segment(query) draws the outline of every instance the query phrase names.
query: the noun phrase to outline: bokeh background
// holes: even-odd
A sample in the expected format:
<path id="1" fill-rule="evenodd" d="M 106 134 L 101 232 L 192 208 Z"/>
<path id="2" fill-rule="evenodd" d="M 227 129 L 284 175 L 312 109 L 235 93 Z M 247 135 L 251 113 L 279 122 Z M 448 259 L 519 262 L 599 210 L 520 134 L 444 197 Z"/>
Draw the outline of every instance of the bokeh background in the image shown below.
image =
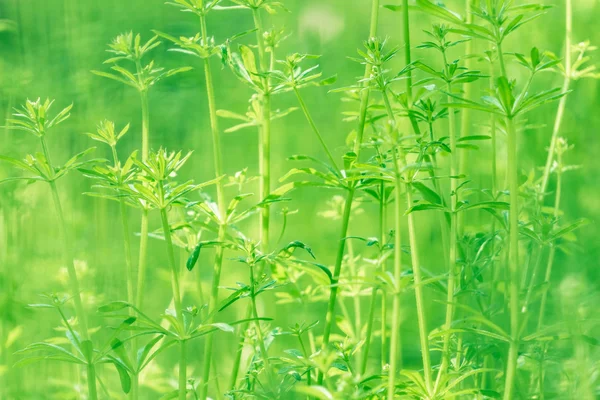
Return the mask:
<path id="1" fill-rule="evenodd" d="M 55 111 L 73 103 L 72 117 L 50 133 L 49 143 L 57 163 L 94 144 L 84 135 L 105 118 L 115 121 L 118 127 L 132 123 L 119 151 L 123 158 L 139 146 L 141 119 L 139 96 L 133 89 L 91 74 L 91 69 L 106 69 L 107 45 L 116 35 L 130 30 L 149 40 L 152 28 L 178 36 L 191 36 L 199 30 L 197 19 L 157 0 L 114 0 L 92 1 L 62 0 L 0 0 L 0 126 L 15 106 L 38 97 L 56 99 Z M 51 200 L 46 185 L 9 184 L 0 187 L 0 399 L 71 399 L 76 382 L 72 367 L 41 363 L 12 369 L 13 352 L 29 343 L 59 335 L 57 317 L 51 313 L 26 309 L 26 304 L 37 302 L 39 293 L 63 290 L 66 280 Z M 600 247 L 596 222 L 600 216 L 600 141 L 597 137 L 600 120 L 599 83 L 593 80 L 574 82 L 561 132 L 576 147 L 567 155 L 567 162 L 582 167 L 565 175 L 563 203 L 564 219 L 588 218 L 592 223 L 579 231 L 579 245 L 568 254 L 559 253 L 554 278 L 557 283 L 567 276 L 576 276 L 590 295 L 598 291 Z M 157 64 L 168 68 L 190 65 L 194 70 L 160 82 L 150 93 L 151 147 L 195 151 L 181 175 L 201 181 L 213 178 L 210 132 L 201 60 L 167 51 L 172 45 L 165 43 L 151 53 Z M 289 12 L 273 16 L 272 23 L 293 33 L 278 50 L 280 58 L 289 52 L 323 54 L 319 61 L 325 76 L 338 75 L 337 87 L 353 84 L 364 68 L 349 58 L 367 37 L 370 0 L 285 0 Z M 77 263 L 83 276 L 84 295 L 91 305 L 125 297 L 121 235 L 117 204 L 83 195 L 91 182 L 74 172 L 58 183 L 75 243 Z M 312 247 L 320 263 L 333 264 L 339 224 L 328 219 L 333 193 L 308 189 L 294 192 L 288 208 L 300 210 L 290 217 L 284 240 L 302 240 Z M 300 112 L 273 123 L 273 182 L 294 165 L 285 158 L 296 153 L 324 156 Z M 346 151 L 345 140 L 355 124 L 344 122 L 342 112 L 352 110 L 353 105 L 339 101 L 342 95 L 328 92 L 329 88 L 309 88 L 304 95 L 325 138 L 338 158 Z M 562 1 L 546 0 L 553 8 L 506 43 L 505 50 L 527 54 L 532 46 L 563 54 L 564 14 Z M 520 167 L 525 175 L 544 164 L 556 105 L 547 105 L 529 116 L 530 128 L 520 135 Z M 257 135 L 254 128 L 222 135 L 226 173 L 232 174 L 247 167 L 250 175 L 257 175 Z M 151 243 L 147 307 L 156 317 L 167 307 L 171 295 L 162 241 Z M 217 107 L 245 113 L 250 91 L 214 58 Z M 275 304 L 272 292 L 262 299 L 262 313 L 276 318 L 276 325 L 285 327 L 295 321 L 323 319 L 326 304 L 321 301 L 309 306 Z M 577 0 L 574 11 L 574 42 L 587 40 L 600 45 L 600 1 Z M 245 11 L 211 12 L 208 30 L 220 43 L 233 34 L 253 28 L 251 16 Z M 19 158 L 39 150 L 35 136 L 2 128 L 0 132 L 0 154 Z M 422 262 L 432 270 L 440 269 L 440 242 L 434 218 L 420 217 L 419 240 L 428 244 Z M 412 298 L 405 296 L 405 364 L 418 364 L 417 329 L 412 313 Z M 148 379 L 157 391 L 148 391 L 147 398 L 155 398 L 172 385 L 175 356 L 167 354 Z M 365 237 L 377 235 L 376 205 L 365 202 L 353 219 L 351 233 Z M 489 146 L 483 143 L 481 150 L 467 154 L 472 180 L 485 186 L 489 179 Z M 198 302 L 193 290 L 198 279 L 209 288 L 212 255 L 207 250 L 194 273 L 184 275 L 189 292 L 185 303 Z M 394 45 L 402 43 L 400 14 L 382 8 L 379 33 Z M 218 335 L 219 370 L 226 378 L 235 342 L 233 336 Z M 223 286 L 230 286 L 246 277 L 245 266 L 229 261 L 224 268 Z M 432 21 L 427 15 L 414 13 L 412 32 L 414 45 L 425 38 L 422 29 L 428 29 Z M 549 72 L 535 83 L 535 87 L 561 86 L 562 77 Z M 294 97 L 283 95 L 274 100 L 275 109 L 295 106 Z M 526 72 L 515 63 L 509 63 L 509 74 L 523 81 Z M 221 318 L 230 321 L 242 315 L 245 308 L 239 305 Z M 5 164 L 0 164 L 0 179 L 20 173 Z M 485 133 L 477 115 L 473 117 L 473 134 Z M 438 323 L 442 306 L 431 304 L 431 313 Z M 415 49 L 414 58 L 430 59 L 428 51 Z M 132 212 L 131 230 L 138 231 L 138 215 Z M 461 11 L 462 2 L 448 1 L 448 6 Z M 474 85 L 473 93 L 480 93 L 486 81 Z M 95 156 L 108 156 L 106 149 L 99 146 Z M 256 235 L 255 223 L 246 225 L 250 235 Z M 281 217 L 275 217 L 273 230 L 280 229 Z M 283 337 L 275 347 L 285 348 L 287 339 Z M 151 229 L 158 229 L 159 221 L 151 220 Z M 93 325 L 103 324 L 101 318 L 93 317 Z M 199 363 L 190 362 L 198 375 Z M 382 4 L 397 4 L 398 0 L 386 0 Z M 220 127 L 227 128 L 231 122 L 223 120 Z M 467 220 L 467 228 L 480 222 Z M 403 66 L 399 56 L 394 68 Z M 486 68 L 475 61 L 473 68 Z M 200 342 L 193 350 L 201 353 Z M 457 57 L 463 49 L 454 49 Z"/>

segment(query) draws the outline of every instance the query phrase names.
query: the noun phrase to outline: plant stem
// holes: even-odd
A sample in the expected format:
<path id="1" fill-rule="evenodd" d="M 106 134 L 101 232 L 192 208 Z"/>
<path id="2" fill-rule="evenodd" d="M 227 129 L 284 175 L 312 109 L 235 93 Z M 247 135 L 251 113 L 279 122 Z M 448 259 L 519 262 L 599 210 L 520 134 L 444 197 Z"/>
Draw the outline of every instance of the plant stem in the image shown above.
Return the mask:
<path id="1" fill-rule="evenodd" d="M 89 363 L 91 364 L 87 364 L 87 372 L 88 394 L 88 399 L 91 400 L 97 400 L 98 398 L 97 394 L 96 379 L 95 367 L 94 364 Z"/>
<path id="2" fill-rule="evenodd" d="M 167 210 L 163 208 L 160 210 L 163 233 L 165 238 L 168 260 L 171 271 L 171 282 L 173 297 L 175 311 L 178 321 L 183 322 L 182 313 L 182 304 L 179 280 L 179 273 L 175 259 L 170 227 L 168 219 Z"/>
<path id="3" fill-rule="evenodd" d="M 377 300 L 377 288 L 372 288 L 372 293 L 371 297 L 370 308 L 367 323 L 367 329 L 365 338 L 364 349 L 360 373 L 362 377 L 365 374 L 368 362 L 368 357 L 371 344 L 372 333 Z"/>
<path id="4" fill-rule="evenodd" d="M 429 345 L 426 312 L 424 297 L 424 288 L 422 282 L 422 273 L 419 261 L 414 217 L 414 213 L 409 213 L 408 218 L 409 242 L 410 242 L 412 266 L 413 272 L 417 313 L 419 328 L 419 333 L 425 381 L 428 391 L 431 391 L 432 387 L 431 365 Z M 411 189 L 407 187 L 406 191 L 407 199 L 406 201 L 409 208 L 413 203 Z"/>
<path id="5" fill-rule="evenodd" d="M 270 365 L 269 358 L 265 344 L 259 317 L 256 300 L 255 287 L 256 283 L 254 273 L 254 266 L 250 266 L 250 276 L 251 298 L 251 304 L 257 337 L 258 342 L 266 373 L 269 380 L 273 377 L 272 372 Z"/>
<path id="6" fill-rule="evenodd" d="M 131 248 L 130 233 L 128 223 L 128 216 L 127 207 L 124 199 L 120 198 L 119 202 L 121 217 L 123 236 L 126 268 L 127 280 L 127 299 L 130 304 L 134 304 L 135 298 L 134 287 L 135 277 L 133 267 L 131 252 Z M 115 146 L 111 146 L 112 154 L 115 167 L 120 165 L 120 164 Z"/>
<path id="7" fill-rule="evenodd" d="M 355 192 L 355 188 L 352 184 L 348 189 L 344 206 L 344 210 L 334 269 L 334 271 L 328 304 L 322 344 L 322 351 L 326 350 L 329 345 L 329 341 L 334 317 L 336 300 L 338 288 L 337 284 L 339 280 L 343 258 L 345 251 L 345 239 L 347 235 L 352 204 Z M 359 120 L 356 140 L 354 144 L 354 152 L 358 159 L 360 152 L 365 129 L 369 95 L 369 90 L 365 89 L 361 93 L 359 115 Z M 376 36 L 379 11 L 379 0 L 372 0 L 372 5 L 369 38 Z M 368 63 L 365 67 L 365 79 L 369 77 L 371 73 L 371 67 Z M 322 371 L 318 372 L 318 383 L 323 384 L 324 375 Z"/>
<path id="8" fill-rule="evenodd" d="M 135 280 L 135 271 L 134 273 L 131 251 L 131 246 L 130 233 L 128 223 L 128 213 L 127 206 L 123 198 L 119 197 L 119 202 L 122 226 L 125 257 L 127 280 L 127 299 L 130 304 L 135 304 L 135 294 L 134 290 Z M 128 397 L 133 400 L 137 400 L 138 396 L 138 385 L 139 387 L 138 375 L 136 371 L 132 372 L 131 389 Z M 120 167 L 116 146 L 117 145 L 111 146 L 114 165 Z M 135 356 L 136 349 L 134 345 L 131 354 Z M 133 315 L 133 311 L 130 307 L 130 315 Z"/>
<path id="9" fill-rule="evenodd" d="M 142 209 L 140 233 L 140 241 L 138 265 L 138 271 L 136 295 L 136 300 L 135 304 L 138 309 L 142 307 L 144 298 L 147 263 L 148 228 L 148 209 Z"/>
<path id="10" fill-rule="evenodd" d="M 211 67 L 209 58 L 204 58 L 204 68 L 210 121 L 213 146 L 213 159 L 215 174 L 217 178 L 223 175 L 221 141 L 216 111 L 214 86 Z M 213 270 L 213 277 L 209 302 L 209 316 L 211 313 L 211 308 L 216 309 L 219 298 L 219 291 L 224 251 L 223 247 L 217 246 L 215 253 L 215 258 Z M 205 399 L 208 391 L 208 381 L 210 377 L 211 365 L 213 346 L 213 335 L 209 335 L 205 342 L 204 357 L 200 395 L 200 399 Z M 217 203 L 221 218 L 225 219 L 225 200 L 223 183 L 219 180 L 216 185 L 217 193 Z M 200 16 L 200 23 L 203 41 L 206 43 L 208 39 L 206 23 L 206 17 L 203 12 Z M 217 241 L 222 242 L 225 237 L 226 227 L 223 220 L 219 226 L 218 237 Z M 211 317 L 208 322 L 213 321 Z"/>
<path id="11" fill-rule="evenodd" d="M 83 341 L 89 341 L 89 336 L 87 319 L 81 299 L 79 280 L 77 274 L 74 264 L 71 244 L 68 231 L 65 220 L 62 206 L 56 184 L 56 181 L 52 180 L 49 183 L 57 216 L 59 221 L 59 236 L 63 245 L 63 252 L 64 262 L 67 268 L 69 278 L 69 282 L 75 306 L 75 313 L 79 321 L 81 337 Z M 97 400 L 96 382 L 94 365 L 88 364 L 87 369 L 88 391 L 88 396 L 90 400 Z M 54 171 L 47 145 L 43 134 L 40 138 L 42 149 L 50 170 Z"/>
<path id="12" fill-rule="evenodd" d="M 182 329 L 185 329 L 182 311 L 182 303 L 179 280 L 179 271 L 175 260 L 174 249 L 171 236 L 171 231 L 168 219 L 167 210 L 163 207 L 160 211 L 162 224 L 163 233 L 165 238 L 166 245 L 169 264 L 171 271 L 171 282 L 174 305 L 176 316 L 181 325 Z M 179 376 L 179 400 L 185 400 L 187 392 L 187 385 L 185 345 L 185 340 L 180 339 Z M 163 187 L 162 182 L 160 182 L 160 187 Z"/>
<path id="13" fill-rule="evenodd" d="M 387 298 L 385 290 L 381 290 L 381 366 L 382 372 L 384 366 L 387 362 L 387 349 L 386 345 L 387 333 L 387 320 L 386 316 L 387 310 Z M 386 232 L 385 221 L 386 213 L 385 182 L 381 179 L 380 185 L 379 216 L 380 246 L 383 246 L 386 238 Z M 387 271 L 385 258 L 381 262 L 381 273 L 385 274 Z"/>
<path id="14" fill-rule="evenodd" d="M 270 80 L 266 77 L 262 77 L 264 92 L 262 95 L 262 122 L 260 127 L 259 150 L 260 190 L 261 201 L 270 195 L 270 177 L 271 151 L 270 147 L 271 125 L 271 109 Z M 260 72 L 264 73 L 268 71 L 268 64 L 263 36 L 264 30 L 261 16 L 258 8 L 253 8 L 252 10 L 255 28 L 257 29 L 257 42 L 259 57 Z M 260 225 L 261 223 L 260 237 L 262 250 L 266 252 L 268 248 L 269 240 L 269 227 L 270 211 L 269 207 L 262 207 L 260 216 L 261 218 Z"/>
<path id="15" fill-rule="evenodd" d="M 401 170 L 398 158 L 396 154 L 396 149 L 392 149 L 395 178 L 396 204 L 395 208 L 394 237 L 394 290 L 392 310 L 392 326 L 390 340 L 390 345 L 387 400 L 393 400 L 395 397 L 395 381 L 397 373 L 397 369 L 401 363 L 401 359 L 399 356 L 400 342 L 400 310 L 401 290 L 400 286 L 402 267 L 401 262 L 402 250 L 401 248 L 402 208 L 399 198 L 402 188 L 402 184 L 400 172 Z"/>
<path id="16" fill-rule="evenodd" d="M 424 302 L 422 279 L 422 273 L 419 259 L 418 246 L 417 242 L 414 217 L 414 213 L 409 213 L 407 217 L 408 221 L 409 243 L 411 251 L 411 264 L 413 272 L 416 304 L 419 329 L 419 334 L 424 372 L 425 381 L 428 392 L 432 389 L 431 363 L 430 358 L 426 312 Z M 383 91 L 383 99 L 389 119 L 396 125 L 396 119 L 388 97 L 387 93 Z M 407 186 L 411 183 L 407 177 L 406 197 L 407 208 L 410 208 L 413 202 L 411 188 Z M 396 187 L 397 193 L 396 201 L 399 203 L 400 186 L 397 186 L 401 183 L 400 178 L 397 178 Z M 400 175 L 401 171 L 397 161 L 395 163 L 395 174 Z M 401 255 L 401 251 L 395 254 L 398 259 Z M 396 230 L 400 228 L 397 220 Z M 401 205 L 397 204 L 397 213 Z M 398 157 L 396 155 L 394 150 L 394 157 Z M 401 265 L 397 267 L 401 268 Z"/>
<path id="17" fill-rule="evenodd" d="M 328 345 L 333 321 L 334 317 L 336 300 L 338 288 L 337 284 L 338 284 L 341 271 L 341 267 L 345 249 L 345 239 L 347 235 L 351 210 L 355 190 L 352 186 L 348 191 L 348 192 L 344 206 L 344 213 L 342 217 L 342 223 L 336 258 L 336 263 L 334 269 L 332 282 L 326 317 L 325 328 L 323 336 L 322 351 L 326 350 Z M 318 382 L 322 385 L 323 379 L 323 374 L 319 372 Z"/>
<path id="18" fill-rule="evenodd" d="M 146 272 L 147 264 L 146 265 L 147 255 L 148 231 L 148 210 L 144 209 L 142 211 L 140 233 L 140 243 L 138 263 L 138 276 L 136 298 L 136 308 L 141 309 L 143 304 Z M 140 95 L 142 114 L 142 162 L 147 161 L 149 149 L 149 115 L 148 94 L 148 90 L 141 90 Z M 142 69 L 140 61 L 136 60 L 136 68 L 138 79 L 141 79 Z"/>
<path id="19" fill-rule="evenodd" d="M 450 229 L 448 275 L 445 322 L 443 328 L 446 332 L 451 329 L 455 309 L 454 296 L 456 281 L 456 264 L 458 249 L 458 222 L 456 208 L 456 204 L 458 200 L 457 186 L 458 187 L 457 177 L 459 173 L 458 166 L 457 141 L 455 115 L 454 109 L 451 108 L 452 101 L 452 97 L 448 95 L 449 111 L 448 120 L 449 122 L 448 127 L 450 139 L 450 194 L 449 198 L 450 214 Z M 435 385 L 435 389 L 438 389 L 443 377 L 446 373 L 450 362 L 450 343 L 451 335 L 448 331 L 444 336 L 443 340 L 442 361 Z M 452 88 L 449 83 L 448 88 L 449 93 L 451 93 Z"/>
<path id="20" fill-rule="evenodd" d="M 567 96 L 566 95 L 560 98 L 549 148 L 541 184 L 540 192 L 543 197 L 547 188 L 547 187 L 552 165 L 553 158 L 555 153 L 556 144 L 562 121 L 566 105 Z M 572 0 L 566 0 L 565 3 L 566 21 L 565 40 L 565 71 L 562 89 L 563 92 L 567 92 L 569 89 L 572 72 L 571 48 L 572 36 Z"/>
<path id="21" fill-rule="evenodd" d="M 73 254 L 69 234 L 64 217 L 62 205 L 55 181 L 53 180 L 49 182 L 57 216 L 59 221 L 59 230 L 60 240 L 63 244 L 63 251 L 64 263 L 67 268 L 71 290 L 75 306 L 75 312 L 78 318 L 81 329 L 81 335 L 83 340 L 89 340 L 89 336 L 87 322 L 87 318 L 82 303 L 81 298 L 79 281 L 73 260 Z M 40 140 L 45 158 L 51 170 L 54 171 L 54 169 L 44 136 L 41 136 Z"/>
<path id="22" fill-rule="evenodd" d="M 294 92 L 296 96 L 300 106 L 307 120 L 313 131 L 317 137 L 323 149 L 326 153 L 333 168 L 341 175 L 341 174 L 334 158 L 318 129 L 306 105 L 297 88 L 294 86 Z"/>
<path id="23" fill-rule="evenodd" d="M 302 334 L 301 332 L 297 335 L 303 354 L 304 358 L 308 361 L 310 358 L 310 354 L 307 350 L 302 339 Z M 307 385 L 310 386 L 311 384 L 312 379 L 311 374 L 311 370 L 310 368 L 307 372 Z"/>
<path id="24" fill-rule="evenodd" d="M 519 265 L 518 244 L 519 190 L 517 162 L 517 143 L 516 132 L 512 118 L 508 117 L 506 120 L 507 130 L 507 162 L 510 198 L 509 221 L 509 286 L 510 308 L 511 338 L 508 355 L 504 395 L 504 400 L 510 400 L 512 396 L 517 366 L 517 362 L 519 342 L 519 278 L 518 269 Z"/>
<path id="25" fill-rule="evenodd" d="M 187 363 L 186 344 L 186 340 L 180 340 L 179 344 L 180 348 L 179 363 L 179 375 L 178 379 L 179 391 L 179 400 L 186 400 L 187 396 Z"/>
<path id="26" fill-rule="evenodd" d="M 548 293 L 554 260 L 555 259 L 556 247 L 554 244 L 550 244 L 550 248 L 546 268 L 544 279 L 544 288 L 541 299 L 537 326 L 538 332 L 543 326 Z M 557 178 L 555 194 L 554 209 L 553 213 L 555 220 L 560 215 L 560 205 L 562 190 L 562 156 L 558 154 L 558 159 Z"/>

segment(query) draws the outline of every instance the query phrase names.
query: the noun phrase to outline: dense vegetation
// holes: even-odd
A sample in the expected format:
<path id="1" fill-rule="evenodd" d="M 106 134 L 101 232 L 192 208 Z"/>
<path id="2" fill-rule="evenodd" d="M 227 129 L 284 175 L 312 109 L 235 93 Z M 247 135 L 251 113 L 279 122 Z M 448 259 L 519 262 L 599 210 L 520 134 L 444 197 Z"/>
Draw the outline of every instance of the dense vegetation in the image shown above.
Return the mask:
<path id="1" fill-rule="evenodd" d="M 321 3 L 265 0 L 172 0 L 163 5 L 114 5 L 113 15 L 126 19 L 113 28 L 109 9 L 67 1 L 25 10 L 19 2 L 0 3 L 3 58 L 0 103 L 6 111 L 0 154 L 1 265 L 0 274 L 0 398 L 13 399 L 488 399 L 595 399 L 600 392 L 598 377 L 597 261 L 598 245 L 593 222 L 600 212 L 595 174 L 593 115 L 598 75 L 592 58 L 594 47 L 574 33 L 579 13 L 570 0 L 555 5 L 503 0 L 479 0 L 441 4 L 427 0 L 390 4 L 377 0 Z M 297 30 L 280 27 L 300 11 Z M 86 45 L 97 41 L 110 43 L 104 50 Z M 112 29 L 126 33 L 97 38 Z M 541 31 L 547 51 L 534 38 Z M 592 17 L 598 8 L 586 3 Z"/>

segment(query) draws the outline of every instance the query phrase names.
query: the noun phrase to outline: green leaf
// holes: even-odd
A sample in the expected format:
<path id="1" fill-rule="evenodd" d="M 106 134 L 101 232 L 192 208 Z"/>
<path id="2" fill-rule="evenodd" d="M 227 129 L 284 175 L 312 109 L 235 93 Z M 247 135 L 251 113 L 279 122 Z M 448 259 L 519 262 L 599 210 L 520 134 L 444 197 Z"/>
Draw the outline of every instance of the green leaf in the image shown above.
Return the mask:
<path id="1" fill-rule="evenodd" d="M 295 392 L 303 394 L 322 400 L 335 400 L 333 394 L 326 388 L 322 386 L 300 386 L 295 388 Z"/>
<path id="2" fill-rule="evenodd" d="M 424 184 L 420 182 L 412 182 L 411 184 L 413 188 L 417 189 L 420 192 L 424 199 L 430 203 L 440 205 L 444 204 L 441 198 L 435 191 Z"/>
<path id="3" fill-rule="evenodd" d="M 98 307 L 98 312 L 103 313 L 118 311 L 127 308 L 131 306 L 130 304 L 124 301 L 115 301 L 102 306 Z"/>
<path id="4" fill-rule="evenodd" d="M 309 246 L 302 242 L 298 241 L 293 241 L 280 250 L 278 254 L 286 253 L 289 257 L 297 247 L 304 250 L 309 253 L 312 258 L 316 260 L 316 258 L 312 250 Z"/>
<path id="5" fill-rule="evenodd" d="M 445 206 L 440 204 L 425 203 L 421 203 L 416 205 L 409 208 L 405 213 L 405 215 L 407 215 L 413 212 L 420 211 L 432 210 L 448 212 L 450 211 Z"/>

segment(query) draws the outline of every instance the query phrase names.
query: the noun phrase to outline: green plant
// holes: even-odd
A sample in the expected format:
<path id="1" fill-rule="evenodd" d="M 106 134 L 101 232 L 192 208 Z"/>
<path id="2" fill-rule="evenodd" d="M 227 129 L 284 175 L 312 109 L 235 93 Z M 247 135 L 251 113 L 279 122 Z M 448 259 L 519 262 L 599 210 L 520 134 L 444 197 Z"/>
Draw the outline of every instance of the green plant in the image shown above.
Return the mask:
<path id="1" fill-rule="evenodd" d="M 107 35 L 103 13 L 85 13 L 86 5 L 53 7 L 55 0 L 49 0 L 44 19 L 16 4 L 6 8 L 17 24 L 0 21 L 2 75 L 0 107 L 7 106 L 0 170 L 0 388 L 0 398 L 36 398 L 287 399 L 514 399 L 595 398 L 600 389 L 597 377 L 596 256 L 594 221 L 597 217 L 594 147 L 587 125 L 593 122 L 593 86 L 580 89 L 579 79 L 598 78 L 590 42 L 573 43 L 590 5 L 565 2 L 563 7 L 499 0 L 456 2 L 456 10 L 429 0 L 382 2 L 375 0 L 349 4 L 266 0 L 171 0 L 166 3 L 196 20 L 190 22 L 156 17 L 161 5 L 147 4 L 131 17 L 131 27 L 143 21 L 156 36 L 145 42 L 132 32 L 118 35 L 109 46 L 108 69 L 92 73 L 136 90 L 130 92 L 81 74 L 90 44 Z M 87 132 L 100 113 L 127 120 L 131 110 L 141 109 L 140 129 L 102 120 L 88 138 L 105 144 L 106 158 L 88 160 L 89 148 L 57 167 L 49 160 L 70 154 L 84 138 L 74 134 L 50 149 L 46 140 L 70 116 L 70 106 L 53 115 L 50 101 L 28 101 L 13 114 L 10 110 L 31 79 L 20 76 L 31 68 L 35 82 L 51 86 L 69 76 L 69 95 L 81 105 L 81 114 L 69 120 L 70 130 Z M 59 224 L 42 214 L 47 195 L 38 180 L 49 184 Z M 19 310 L 36 291 L 46 300 L 29 308 L 52 309 L 55 316 Z M 201 63 L 202 74 L 179 74 L 192 68 L 177 67 L 181 53 Z M 63 245 L 61 269 L 55 278 L 46 273 L 58 245 Z M 21 159 L 9 157 L 30 146 L 34 137 L 43 151 Z M 544 27 L 557 14 L 565 17 L 565 32 Z M 139 232 L 130 229 L 130 215 L 141 214 Z M 370 8 L 368 37 L 358 25 Z M 12 128 L 35 134 L 30 138 L 9 136 Z M 189 152 L 169 152 L 157 141 L 169 146 L 194 149 Z M 564 39 L 564 61 L 553 52 Z M 97 85 L 106 85 L 105 98 L 96 95 Z M 343 58 L 362 42 L 357 57 Z M 63 17 L 65 29 L 47 23 Z M 4 166 L 16 166 L 24 173 L 16 176 Z M 167 52 L 158 51 L 162 39 L 171 45 Z M 535 46 L 542 34 L 547 51 Z M 155 98 L 163 105 L 149 114 Z M 82 185 L 72 169 L 88 178 Z M 135 9 L 124 2 L 119 11 Z"/>

